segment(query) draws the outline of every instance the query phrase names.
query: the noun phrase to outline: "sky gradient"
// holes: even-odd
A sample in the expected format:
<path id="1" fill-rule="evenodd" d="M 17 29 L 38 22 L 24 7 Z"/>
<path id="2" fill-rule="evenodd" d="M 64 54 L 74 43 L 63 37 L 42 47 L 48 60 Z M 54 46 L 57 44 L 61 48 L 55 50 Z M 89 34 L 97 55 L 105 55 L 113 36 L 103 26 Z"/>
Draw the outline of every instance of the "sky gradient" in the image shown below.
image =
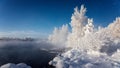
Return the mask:
<path id="1" fill-rule="evenodd" d="M 105 26 L 106 26 L 114 20 L 115 20 L 115 18 L 120 16 L 120 0 L 0 0 L 0 35 L 3 36 L 5 36 L 1 34 L 9 33 L 10 34 L 14 33 L 14 31 L 20 33 L 18 32 L 22 32 L 23 34 L 28 33 L 28 34 L 32 32 L 34 33 L 30 35 L 36 35 L 36 37 L 41 36 L 46 36 L 50 34 L 54 28 L 54 27 L 58 27 L 63 25 L 62 24 L 70 23 L 72 14 L 75 11 L 73 10 L 77 5 L 80 9 L 81 4 L 84 4 L 87 9 L 87 16 L 94 19 L 94 23 L 97 27 L 98 25 Z M 22 35 L 21 33 L 20 35 L 18 36 Z"/>

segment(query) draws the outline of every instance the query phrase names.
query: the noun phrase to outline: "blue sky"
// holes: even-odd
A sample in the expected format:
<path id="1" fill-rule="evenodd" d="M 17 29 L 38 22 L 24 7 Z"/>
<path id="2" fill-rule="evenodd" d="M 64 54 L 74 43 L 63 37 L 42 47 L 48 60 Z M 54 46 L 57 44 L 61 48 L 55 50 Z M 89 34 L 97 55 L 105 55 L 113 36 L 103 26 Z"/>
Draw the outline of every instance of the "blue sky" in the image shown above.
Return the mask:
<path id="1" fill-rule="evenodd" d="M 1 34 L 17 31 L 17 32 L 21 32 L 22 31 L 23 33 L 32 32 L 38 33 L 39 34 L 35 36 L 43 35 L 46 36 L 51 33 L 55 26 L 56 27 L 61 26 L 61 25 L 66 23 L 70 23 L 71 16 L 74 11 L 73 10 L 76 6 L 80 7 L 82 3 L 83 4 L 84 4 L 87 9 L 87 16 L 94 19 L 94 23 L 97 27 L 98 25 L 105 26 L 106 26 L 113 21 L 116 17 L 120 16 L 120 0 L 0 0 L 0 35 L 3 36 L 5 36 Z"/>

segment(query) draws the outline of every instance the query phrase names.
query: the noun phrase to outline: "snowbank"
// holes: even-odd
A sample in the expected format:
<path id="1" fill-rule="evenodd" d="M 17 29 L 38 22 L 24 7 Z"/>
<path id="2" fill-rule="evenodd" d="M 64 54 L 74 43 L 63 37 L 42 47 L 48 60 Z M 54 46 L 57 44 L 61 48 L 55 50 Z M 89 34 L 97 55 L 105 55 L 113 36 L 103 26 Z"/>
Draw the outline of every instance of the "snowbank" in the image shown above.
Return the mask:
<path id="1" fill-rule="evenodd" d="M 32 68 L 24 63 L 15 64 L 11 63 L 7 63 L 7 64 L 2 65 L 0 68 Z"/>

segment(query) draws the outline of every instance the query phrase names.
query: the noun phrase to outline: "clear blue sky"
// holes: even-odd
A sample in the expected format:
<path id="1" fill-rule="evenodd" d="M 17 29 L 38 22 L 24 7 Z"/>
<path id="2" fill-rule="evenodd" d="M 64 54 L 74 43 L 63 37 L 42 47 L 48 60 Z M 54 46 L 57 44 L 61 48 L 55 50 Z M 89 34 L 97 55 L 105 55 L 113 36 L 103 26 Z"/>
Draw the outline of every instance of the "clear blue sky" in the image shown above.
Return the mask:
<path id="1" fill-rule="evenodd" d="M 38 32 L 42 34 L 47 34 L 51 33 L 54 27 L 57 26 L 55 27 L 61 26 L 61 25 L 66 23 L 70 23 L 71 16 L 74 11 L 73 10 L 76 6 L 80 7 L 81 4 L 84 4 L 87 9 L 87 16 L 94 19 L 94 23 L 97 25 L 107 26 L 110 23 L 117 17 L 120 16 L 120 0 L 0 0 L 0 32 L 18 31 L 33 31 Z"/>

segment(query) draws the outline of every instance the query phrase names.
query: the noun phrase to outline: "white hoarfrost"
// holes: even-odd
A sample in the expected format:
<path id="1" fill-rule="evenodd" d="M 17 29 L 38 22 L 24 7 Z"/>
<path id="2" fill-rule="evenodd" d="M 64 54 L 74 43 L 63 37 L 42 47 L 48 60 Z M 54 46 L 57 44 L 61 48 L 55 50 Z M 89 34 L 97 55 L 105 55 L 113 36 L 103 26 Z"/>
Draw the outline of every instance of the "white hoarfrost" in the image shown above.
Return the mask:
<path id="1" fill-rule="evenodd" d="M 71 22 L 70 25 L 72 29 L 71 28 L 71 32 L 68 32 L 68 31 L 67 27 L 66 30 L 62 29 L 58 30 L 59 29 L 55 29 L 53 35 L 50 35 L 49 40 L 52 40 L 52 43 L 58 44 L 63 44 L 67 47 L 71 48 L 71 49 L 64 52 L 65 53 L 60 54 L 53 59 L 53 60 L 49 62 L 49 64 L 55 66 L 57 68 L 120 68 L 120 34 L 120 17 L 116 18 L 116 20 L 107 27 L 103 28 L 96 28 L 95 30 L 93 23 L 93 19 L 87 18 L 87 16 L 85 16 L 86 10 L 86 8 L 82 5 L 80 10 L 77 8 L 74 9 L 75 12 L 73 14 L 71 18 Z M 67 32 L 64 32 L 65 30 Z M 61 32 L 62 30 L 63 32 Z M 62 38 L 62 42 L 61 40 Z M 68 33 L 70 34 L 67 34 Z M 64 35 L 66 36 L 63 36 Z"/>
<path id="2" fill-rule="evenodd" d="M 48 37 L 48 39 L 50 42 L 51 43 L 54 45 L 66 46 L 65 45 L 66 40 L 67 42 L 68 30 L 68 25 L 67 24 L 65 25 L 61 26 L 63 27 L 58 28 L 54 28 L 53 34 Z"/>
<path id="3" fill-rule="evenodd" d="M 88 47 L 94 47 L 91 45 L 95 42 L 97 41 L 93 39 L 95 38 L 91 37 L 92 36 L 93 36 L 94 29 L 93 20 L 94 19 L 90 19 L 86 17 L 88 16 L 85 16 L 86 11 L 86 7 L 85 9 L 83 5 L 82 5 L 80 10 L 77 9 L 79 8 L 75 8 L 75 11 L 71 18 L 71 23 L 70 24 L 72 28 L 72 32 L 70 33 L 69 34 L 67 40 L 67 45 L 65 46 L 69 47 L 74 48 L 72 47 L 76 48 L 85 49 L 87 48 L 92 49 Z M 90 45 L 88 46 L 87 44 L 92 44 Z M 84 40 L 87 39 L 89 40 Z M 85 43 L 80 43 L 83 42 Z"/>
<path id="4" fill-rule="evenodd" d="M 68 47 L 73 47 L 79 45 L 79 43 L 78 43 L 80 39 L 80 38 L 84 36 L 84 28 L 83 28 L 87 19 L 86 15 L 85 17 L 86 9 L 87 8 L 84 8 L 83 4 L 81 7 L 81 11 L 80 9 L 79 11 L 77 6 L 74 10 L 75 11 L 73 15 L 72 13 L 71 22 L 70 24 L 72 29 L 71 28 L 72 32 L 69 34 L 67 43 Z M 76 44 L 76 42 L 77 42 L 77 43 Z"/>

